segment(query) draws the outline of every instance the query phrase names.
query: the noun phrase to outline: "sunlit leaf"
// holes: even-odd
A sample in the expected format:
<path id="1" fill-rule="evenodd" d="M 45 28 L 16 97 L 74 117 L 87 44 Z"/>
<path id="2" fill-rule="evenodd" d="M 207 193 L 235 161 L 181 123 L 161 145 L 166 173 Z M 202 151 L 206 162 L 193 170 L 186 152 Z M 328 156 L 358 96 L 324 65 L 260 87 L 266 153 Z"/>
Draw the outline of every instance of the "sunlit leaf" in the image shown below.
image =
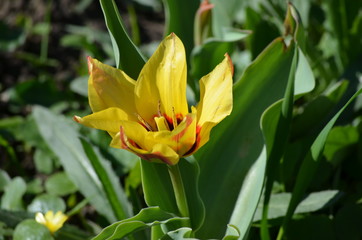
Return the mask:
<path id="1" fill-rule="evenodd" d="M 107 227 L 99 234 L 92 240 L 100 240 L 105 239 L 109 240 L 116 239 L 120 239 L 134 232 L 144 229 L 150 228 L 150 227 L 162 224 L 167 224 L 175 222 L 181 222 L 187 220 L 184 218 L 179 218 L 174 215 L 164 211 L 157 207 L 151 207 L 140 210 L 140 213 L 133 217 L 115 223 Z"/>
<path id="2" fill-rule="evenodd" d="M 338 197 L 339 192 L 335 190 L 327 190 L 325 191 L 317 192 L 309 194 L 298 206 L 295 213 L 306 213 L 316 211 L 329 206 L 329 203 Z M 272 194 L 270 201 L 268 215 L 268 219 L 271 219 L 281 217 L 285 215 L 287 211 L 288 204 L 291 198 L 291 193 L 281 193 L 277 194 Z M 261 220 L 262 214 L 262 209 L 263 205 L 261 200 L 255 213 L 253 221 L 257 221 Z"/>
<path id="3" fill-rule="evenodd" d="M 72 122 L 68 122 L 44 108 L 40 107 L 34 107 L 33 114 L 38 125 L 39 131 L 42 136 L 49 146 L 58 157 L 65 170 L 69 177 L 78 188 L 81 193 L 93 204 L 95 208 L 111 222 L 115 221 L 116 217 L 108 200 L 104 189 L 101 182 L 87 156 L 79 139 L 78 140 L 79 135 L 71 125 Z"/>
<path id="4" fill-rule="evenodd" d="M 206 214 L 204 226 L 197 232 L 197 236 L 201 238 L 210 237 L 221 238 L 225 231 L 241 189 L 243 194 L 239 196 L 243 203 L 236 208 L 234 220 L 229 222 L 239 227 L 241 237 L 246 233 L 260 195 L 264 176 L 265 160 L 257 161 L 263 150 L 263 138 L 259 126 L 260 117 L 268 106 L 283 97 L 289 72 L 285 70 L 290 68 L 292 52 L 285 47 L 283 40 L 279 38 L 272 42 L 263 52 L 245 71 L 241 78 L 234 87 L 234 106 L 231 115 L 227 118 L 213 130 L 209 143 L 196 153 L 196 158 L 199 162 L 201 171 L 200 180 L 200 192 L 206 208 Z M 242 184 L 249 172 L 249 181 Z M 242 206 L 242 211 L 238 208 Z"/>

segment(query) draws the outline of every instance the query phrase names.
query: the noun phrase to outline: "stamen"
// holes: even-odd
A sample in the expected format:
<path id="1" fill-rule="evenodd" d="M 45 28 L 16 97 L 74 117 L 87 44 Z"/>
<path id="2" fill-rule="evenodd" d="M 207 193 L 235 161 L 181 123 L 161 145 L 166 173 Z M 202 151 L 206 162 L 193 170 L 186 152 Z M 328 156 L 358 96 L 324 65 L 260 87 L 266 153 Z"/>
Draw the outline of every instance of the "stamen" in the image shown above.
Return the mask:
<path id="1" fill-rule="evenodd" d="M 146 122 L 138 113 L 135 113 L 137 117 L 140 122 L 146 129 L 150 131 L 154 131 L 151 126 L 151 125 Z"/>
<path id="2" fill-rule="evenodd" d="M 177 126 L 178 125 L 176 116 L 175 111 L 173 106 L 172 109 L 173 114 L 172 114 L 173 128 L 175 129 Z"/>
<path id="3" fill-rule="evenodd" d="M 161 111 L 161 103 L 159 99 L 158 102 L 158 116 L 161 117 L 162 116 Z"/>

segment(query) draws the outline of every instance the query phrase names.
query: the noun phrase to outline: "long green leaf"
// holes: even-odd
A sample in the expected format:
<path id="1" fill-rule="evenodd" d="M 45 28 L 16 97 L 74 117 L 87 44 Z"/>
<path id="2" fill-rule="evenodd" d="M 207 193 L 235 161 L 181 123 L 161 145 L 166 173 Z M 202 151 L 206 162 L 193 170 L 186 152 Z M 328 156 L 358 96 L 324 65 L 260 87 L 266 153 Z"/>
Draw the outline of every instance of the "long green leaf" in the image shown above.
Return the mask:
<path id="1" fill-rule="evenodd" d="M 144 195 L 145 200 L 148 206 L 158 206 L 165 211 L 170 212 L 177 213 L 178 209 L 176 203 L 171 182 L 166 165 L 157 163 L 153 163 L 141 160 L 141 165 L 142 183 Z"/>
<path id="2" fill-rule="evenodd" d="M 362 93 L 362 89 L 358 90 L 349 100 L 328 123 L 323 129 L 313 143 L 310 149 L 302 163 L 300 170 L 297 176 L 297 180 L 293 189 L 292 198 L 289 204 L 287 213 L 284 219 L 283 223 L 283 227 L 280 233 L 280 238 L 284 230 L 287 229 L 290 220 L 297 206 L 301 200 L 307 188 L 311 183 L 315 174 L 320 161 L 319 161 L 323 153 L 324 148 L 326 140 L 330 131 L 335 123 L 339 117 L 347 107 L 356 97 Z"/>
<path id="3" fill-rule="evenodd" d="M 37 124 L 40 134 L 47 143 L 50 149 L 56 154 L 69 177 L 78 188 L 81 193 L 85 196 L 96 209 L 100 213 L 106 217 L 109 222 L 115 222 L 117 219 L 108 200 L 101 182 L 87 156 L 78 137 L 77 131 L 72 126 L 59 116 L 54 114 L 45 108 L 38 106 L 33 108 L 33 115 Z"/>
<path id="4" fill-rule="evenodd" d="M 124 26 L 116 4 L 115 4 L 114 0 L 100 0 L 100 4 L 102 8 L 108 30 L 111 38 L 115 56 L 117 68 L 121 69 L 134 79 L 137 79 L 139 73 L 143 66 L 145 62 L 144 58 L 138 49 L 133 43 L 128 35 Z"/>
<path id="5" fill-rule="evenodd" d="M 188 57 L 194 45 L 193 41 L 194 39 L 194 29 L 193 25 L 194 25 L 195 14 L 198 7 L 200 3 L 199 1 L 191 0 L 176 1 L 174 0 L 163 0 L 165 8 L 166 21 L 165 34 L 167 35 L 173 32 L 177 34 L 180 38 L 185 46 L 186 54 Z"/>
<path id="6" fill-rule="evenodd" d="M 263 131 L 267 153 L 267 164 L 264 199 L 263 218 L 261 224 L 261 238 L 266 240 L 270 239 L 268 229 L 267 217 L 268 215 L 268 206 L 275 177 L 278 171 L 278 163 L 283 155 L 289 134 L 291 123 L 294 99 L 294 82 L 297 66 L 298 54 L 298 50 L 297 46 L 294 46 L 294 54 L 290 71 L 286 90 L 284 100 L 272 106 L 272 107 L 265 111 L 261 119 L 261 126 Z"/>
<path id="7" fill-rule="evenodd" d="M 263 150 L 263 139 L 259 124 L 261 116 L 265 109 L 284 95 L 293 53 L 285 46 L 283 38 L 278 38 L 271 43 L 245 71 L 241 78 L 234 87 L 234 97 L 233 110 L 230 116 L 217 126 L 213 130 L 209 143 L 196 154 L 196 158 L 199 162 L 201 171 L 200 180 L 200 192 L 206 208 L 206 216 L 204 225 L 196 235 L 201 238 L 221 238 L 225 231 L 245 178 L 253 165 L 258 164 L 258 168 L 265 169 L 265 161 L 256 163 Z M 260 195 L 262 184 L 250 189 L 253 193 L 249 192 L 253 198 L 246 198 L 243 222 L 249 226 Z M 257 175 L 250 175 L 257 183 L 264 180 L 263 170 L 259 170 Z M 239 223 L 230 222 L 239 228 L 243 237 L 247 228 L 242 232 Z"/>
<path id="8" fill-rule="evenodd" d="M 180 170 L 182 175 L 183 181 L 185 188 L 188 205 L 189 209 L 191 226 L 193 231 L 197 231 L 201 226 L 204 221 L 205 215 L 205 208 L 199 193 L 199 179 L 200 171 L 198 163 L 193 156 L 183 159 L 179 162 Z"/>
<path id="9" fill-rule="evenodd" d="M 324 191 L 311 193 L 305 198 L 300 203 L 296 209 L 295 213 L 309 213 L 323 209 L 330 206 L 334 202 L 340 198 L 341 192 L 334 190 L 326 190 Z M 272 194 L 269 205 L 268 219 L 273 219 L 285 216 L 291 197 L 292 193 L 279 193 L 275 194 Z M 254 222 L 262 220 L 263 203 L 260 201 L 258 207 L 253 219 Z"/>
<path id="10" fill-rule="evenodd" d="M 91 145 L 85 140 L 81 139 L 82 145 L 87 156 L 98 176 L 101 182 L 108 199 L 113 210 L 118 220 L 124 219 L 131 216 L 131 207 L 130 207 L 126 196 L 121 186 L 117 177 L 112 170 L 110 163 L 102 159 L 101 155 L 96 153 Z"/>

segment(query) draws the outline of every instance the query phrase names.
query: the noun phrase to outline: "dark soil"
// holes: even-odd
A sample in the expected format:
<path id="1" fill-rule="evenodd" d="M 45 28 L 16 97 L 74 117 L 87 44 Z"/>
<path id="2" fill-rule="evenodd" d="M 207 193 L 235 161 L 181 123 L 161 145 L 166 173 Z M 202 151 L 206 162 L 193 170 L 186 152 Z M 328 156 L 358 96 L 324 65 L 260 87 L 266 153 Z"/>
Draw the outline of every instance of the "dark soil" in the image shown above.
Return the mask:
<path id="1" fill-rule="evenodd" d="M 19 18 L 23 17 L 27 17 L 31 19 L 33 25 L 44 21 L 46 15 L 48 3 L 52 1 L 51 8 L 51 29 L 49 43 L 48 58 L 57 60 L 59 63 L 56 67 L 46 66 L 36 66 L 18 57 L 19 53 L 29 53 L 39 57 L 41 38 L 39 35 L 29 34 L 26 39 L 25 43 L 14 51 L 10 52 L 0 52 L 0 93 L 14 86 L 18 83 L 38 77 L 39 70 L 44 71 L 53 75 L 58 87 L 63 90 L 71 80 L 78 76 L 77 69 L 79 63 L 83 58 L 80 51 L 73 48 L 61 47 L 59 40 L 67 33 L 66 28 L 67 25 L 90 26 L 105 31 L 106 29 L 102 11 L 98 1 L 92 1 L 83 12 L 79 12 L 76 8 L 80 1 L 68 0 L 56 0 L 51 1 L 45 0 L 0 0 L 0 21 L 11 27 L 16 27 Z M 145 43 L 161 39 L 163 34 L 164 22 L 164 17 L 163 12 L 154 12 L 150 9 L 134 4 L 137 15 L 141 36 L 141 42 Z M 129 25 L 126 1 L 115 1 L 119 6 L 120 13 L 127 27 Z M 0 99 L 0 111 L 6 103 L 6 99 Z"/>

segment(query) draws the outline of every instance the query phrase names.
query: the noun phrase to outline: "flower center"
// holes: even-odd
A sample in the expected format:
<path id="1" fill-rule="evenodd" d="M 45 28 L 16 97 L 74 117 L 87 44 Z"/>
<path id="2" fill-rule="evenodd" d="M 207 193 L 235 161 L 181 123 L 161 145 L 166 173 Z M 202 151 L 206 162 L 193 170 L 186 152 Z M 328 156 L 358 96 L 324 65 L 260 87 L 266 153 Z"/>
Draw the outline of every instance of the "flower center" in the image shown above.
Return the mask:
<path id="1" fill-rule="evenodd" d="M 143 118 L 142 118 L 140 114 L 136 113 L 137 118 L 139 122 L 146 130 L 151 131 L 165 131 L 163 130 L 171 131 L 177 127 L 184 119 L 184 117 L 181 113 L 177 114 L 176 115 L 174 107 L 172 107 L 172 115 L 171 117 L 165 114 L 162 114 L 161 109 L 161 103 L 159 100 L 158 105 L 158 109 L 157 113 L 154 117 L 153 119 L 155 124 L 151 124 L 148 122 Z M 156 126 L 156 130 L 154 126 Z"/>

